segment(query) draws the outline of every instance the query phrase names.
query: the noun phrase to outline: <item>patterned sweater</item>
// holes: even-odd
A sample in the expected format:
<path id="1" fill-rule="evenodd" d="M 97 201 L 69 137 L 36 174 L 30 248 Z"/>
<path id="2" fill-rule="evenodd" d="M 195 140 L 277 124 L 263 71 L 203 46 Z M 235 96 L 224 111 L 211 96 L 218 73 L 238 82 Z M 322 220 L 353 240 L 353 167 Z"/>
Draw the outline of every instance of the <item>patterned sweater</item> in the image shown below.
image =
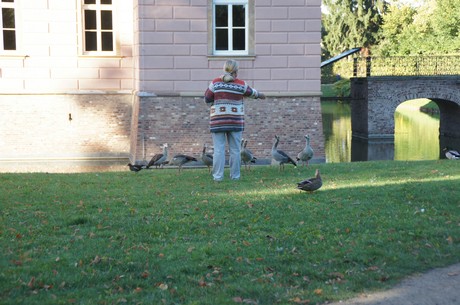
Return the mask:
<path id="1" fill-rule="evenodd" d="M 205 93 L 205 102 L 209 105 L 211 105 L 210 114 L 210 132 L 216 132 L 239 131 L 244 131 L 244 111 L 243 98 L 246 97 L 258 99 L 259 93 L 254 89 L 249 86 L 242 80 L 236 78 L 233 82 L 223 83 L 221 76 L 212 81 Z"/>

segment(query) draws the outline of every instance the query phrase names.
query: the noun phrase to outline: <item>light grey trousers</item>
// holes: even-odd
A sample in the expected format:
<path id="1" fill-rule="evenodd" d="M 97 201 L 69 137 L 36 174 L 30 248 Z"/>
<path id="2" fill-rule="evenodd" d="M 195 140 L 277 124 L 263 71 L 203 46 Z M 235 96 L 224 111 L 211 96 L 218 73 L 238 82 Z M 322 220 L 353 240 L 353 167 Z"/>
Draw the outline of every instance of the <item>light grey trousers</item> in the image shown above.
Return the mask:
<path id="1" fill-rule="evenodd" d="M 230 172 L 230 178 L 237 181 L 240 177 L 241 156 L 240 153 L 241 147 L 242 131 L 237 132 L 213 132 L 212 137 L 214 146 L 213 163 L 213 168 L 212 173 L 214 180 L 219 181 L 223 180 L 224 176 L 225 160 L 225 145 L 228 141 L 230 156 L 229 160 Z"/>

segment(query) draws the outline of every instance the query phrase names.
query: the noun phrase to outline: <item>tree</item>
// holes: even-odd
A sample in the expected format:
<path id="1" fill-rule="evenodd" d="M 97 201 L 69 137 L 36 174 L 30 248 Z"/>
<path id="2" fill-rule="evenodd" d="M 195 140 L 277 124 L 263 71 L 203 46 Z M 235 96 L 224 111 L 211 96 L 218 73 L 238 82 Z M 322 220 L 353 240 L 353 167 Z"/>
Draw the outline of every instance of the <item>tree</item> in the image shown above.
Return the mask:
<path id="1" fill-rule="evenodd" d="M 368 49 L 377 43 L 380 27 L 382 23 L 382 14 L 386 11 L 387 3 L 385 0 L 324 0 L 324 4 L 327 6 L 328 10 L 323 19 L 323 25 L 325 29 L 325 34 L 323 37 L 323 46 L 328 52 L 334 55 L 355 47 L 361 47 Z"/>
<path id="2" fill-rule="evenodd" d="M 389 7 L 386 13 L 383 17 L 383 23 L 380 30 L 380 36 L 381 40 L 379 44 L 375 49 L 375 54 L 382 56 L 390 56 L 401 55 L 407 52 L 407 45 L 409 42 L 409 52 L 413 45 L 414 41 L 412 41 L 413 33 L 417 28 L 413 26 L 414 20 L 417 10 L 411 6 L 406 5 L 402 6 L 389 6 Z"/>
<path id="3" fill-rule="evenodd" d="M 376 54 L 383 56 L 451 54 L 460 52 L 460 0 L 427 0 L 418 7 L 411 7 L 407 5 L 394 4 L 390 6 L 388 10 L 383 16 L 383 23 L 380 34 L 381 39 L 378 46 L 374 49 Z"/>

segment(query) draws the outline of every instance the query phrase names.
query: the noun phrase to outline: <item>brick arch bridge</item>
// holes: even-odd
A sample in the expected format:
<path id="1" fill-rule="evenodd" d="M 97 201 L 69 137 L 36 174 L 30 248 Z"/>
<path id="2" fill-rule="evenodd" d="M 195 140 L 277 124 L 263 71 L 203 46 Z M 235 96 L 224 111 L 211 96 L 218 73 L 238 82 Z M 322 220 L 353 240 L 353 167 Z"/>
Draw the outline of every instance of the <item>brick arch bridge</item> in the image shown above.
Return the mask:
<path id="1" fill-rule="evenodd" d="M 357 77 L 351 79 L 351 92 L 352 100 L 351 104 L 352 132 L 353 137 L 364 140 L 370 143 L 374 142 L 393 142 L 395 125 L 394 114 L 397 106 L 408 100 L 423 98 L 431 99 L 438 105 L 440 112 L 440 150 L 446 146 L 460 150 L 460 76 L 378 76 L 376 77 Z"/>

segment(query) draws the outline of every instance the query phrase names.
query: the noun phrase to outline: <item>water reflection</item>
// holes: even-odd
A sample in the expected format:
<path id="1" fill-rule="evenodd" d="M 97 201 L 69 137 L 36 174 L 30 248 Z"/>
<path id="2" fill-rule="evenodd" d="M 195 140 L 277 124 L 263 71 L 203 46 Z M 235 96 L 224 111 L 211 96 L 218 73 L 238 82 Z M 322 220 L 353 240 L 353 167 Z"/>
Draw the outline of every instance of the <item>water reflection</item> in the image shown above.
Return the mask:
<path id="1" fill-rule="evenodd" d="M 322 111 L 323 129 L 325 144 L 325 154 L 327 163 L 346 162 L 351 162 L 351 142 L 352 138 L 351 125 L 351 113 L 350 104 L 339 101 L 322 101 L 321 104 Z"/>
<path id="2" fill-rule="evenodd" d="M 439 159 L 439 115 L 429 115 L 419 111 L 418 108 L 405 103 L 400 105 L 395 113 L 395 138 L 394 142 L 378 143 L 368 143 L 352 138 L 350 104 L 338 101 L 321 101 L 322 110 L 323 126 L 325 141 L 325 146 L 326 162 L 330 163 L 341 162 L 379 160 L 432 160 Z"/>
<path id="3" fill-rule="evenodd" d="M 401 104 L 395 113 L 395 160 L 434 160 L 439 159 L 439 115 L 431 115 L 421 112 L 417 109 L 406 104 Z"/>

